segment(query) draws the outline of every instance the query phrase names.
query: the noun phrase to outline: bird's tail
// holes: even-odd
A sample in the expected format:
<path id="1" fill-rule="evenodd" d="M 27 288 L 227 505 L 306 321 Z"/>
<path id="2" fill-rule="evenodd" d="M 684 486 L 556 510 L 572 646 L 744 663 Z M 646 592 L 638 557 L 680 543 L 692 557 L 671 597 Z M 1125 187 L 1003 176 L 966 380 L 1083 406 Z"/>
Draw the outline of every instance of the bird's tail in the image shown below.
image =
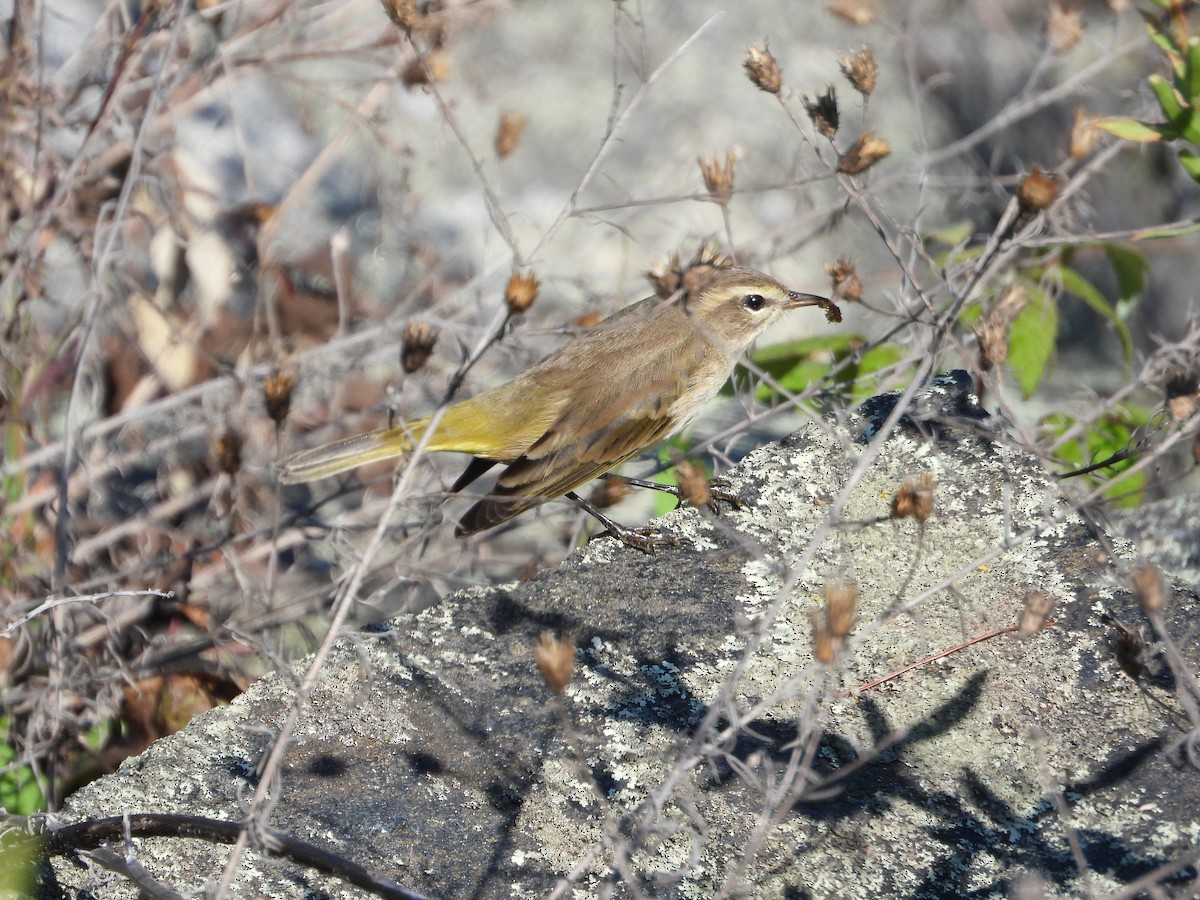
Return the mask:
<path id="1" fill-rule="evenodd" d="M 284 483 L 306 482 L 332 475 L 371 462 L 397 457 L 410 450 L 425 428 L 423 423 L 414 421 L 406 427 L 395 426 L 356 436 L 297 453 L 283 460 L 279 468 L 279 480 Z"/>

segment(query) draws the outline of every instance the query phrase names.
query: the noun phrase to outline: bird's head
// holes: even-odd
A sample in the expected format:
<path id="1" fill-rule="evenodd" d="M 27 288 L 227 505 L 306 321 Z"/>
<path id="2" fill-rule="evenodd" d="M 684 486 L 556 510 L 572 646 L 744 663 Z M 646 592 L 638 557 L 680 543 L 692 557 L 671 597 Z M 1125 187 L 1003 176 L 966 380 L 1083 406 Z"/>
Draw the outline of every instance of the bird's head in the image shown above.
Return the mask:
<path id="1" fill-rule="evenodd" d="M 814 295 L 790 291 L 771 277 L 750 268 L 732 267 L 719 270 L 709 282 L 686 300 L 686 309 L 699 328 L 708 333 L 715 342 L 724 345 L 732 355 L 739 353 L 747 347 L 769 326 L 788 311 L 809 306 L 822 306 L 829 321 L 840 321 L 840 311 L 830 300 Z"/>

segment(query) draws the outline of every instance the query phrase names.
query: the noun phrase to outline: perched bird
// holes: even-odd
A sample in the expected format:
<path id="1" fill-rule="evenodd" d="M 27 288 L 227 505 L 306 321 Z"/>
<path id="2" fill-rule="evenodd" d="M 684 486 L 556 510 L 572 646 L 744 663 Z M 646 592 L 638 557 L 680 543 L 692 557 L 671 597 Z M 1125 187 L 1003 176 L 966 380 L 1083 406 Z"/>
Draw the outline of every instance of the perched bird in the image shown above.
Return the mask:
<path id="1" fill-rule="evenodd" d="M 458 492 L 498 463 L 506 465 L 491 494 L 475 504 L 462 518 L 455 533 L 461 537 L 494 527 L 551 498 L 566 495 L 580 503 L 623 542 L 647 551 L 661 540 L 611 521 L 574 494 L 574 489 L 672 436 L 690 423 L 727 381 L 741 353 L 786 311 L 821 305 L 830 321 L 841 321 L 837 306 L 823 297 L 789 291 L 773 278 L 747 267 L 718 269 L 708 282 L 680 299 L 647 298 L 612 315 L 502 385 L 445 408 L 426 444 L 426 450 L 463 452 L 475 457 L 451 490 Z M 281 463 L 280 479 L 285 483 L 308 482 L 369 462 L 400 456 L 417 445 L 434 420 L 428 416 L 295 454 Z"/>

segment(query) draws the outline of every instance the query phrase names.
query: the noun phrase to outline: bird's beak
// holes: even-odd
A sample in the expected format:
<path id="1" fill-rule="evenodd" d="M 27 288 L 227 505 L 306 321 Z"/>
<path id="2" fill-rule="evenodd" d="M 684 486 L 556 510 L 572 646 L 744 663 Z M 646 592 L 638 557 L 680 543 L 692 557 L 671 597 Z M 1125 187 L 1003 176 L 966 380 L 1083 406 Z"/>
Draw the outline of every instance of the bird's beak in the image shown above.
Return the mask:
<path id="1" fill-rule="evenodd" d="M 788 291 L 788 301 L 785 308 L 789 310 L 810 306 L 821 306 L 826 313 L 827 320 L 834 323 L 842 321 L 840 310 L 834 302 L 824 297 L 800 292 Z"/>

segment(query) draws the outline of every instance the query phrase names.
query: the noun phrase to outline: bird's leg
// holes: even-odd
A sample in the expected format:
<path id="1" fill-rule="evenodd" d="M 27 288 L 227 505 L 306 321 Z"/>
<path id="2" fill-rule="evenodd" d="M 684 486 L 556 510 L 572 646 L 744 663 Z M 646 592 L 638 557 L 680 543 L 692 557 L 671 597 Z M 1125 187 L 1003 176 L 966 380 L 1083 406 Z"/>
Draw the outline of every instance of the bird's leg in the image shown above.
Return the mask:
<path id="1" fill-rule="evenodd" d="M 721 489 L 730 485 L 728 479 L 718 476 L 708 481 L 710 497 L 707 507 L 713 512 L 719 514 L 721 510 L 719 504 L 723 502 L 729 504 L 731 509 L 742 509 L 748 505 L 737 494 Z M 606 478 L 621 478 L 626 483 L 632 486 L 651 489 L 670 494 L 682 503 L 684 499 L 680 487 L 672 485 L 665 485 L 647 480 L 619 476 L 612 473 L 605 473 L 599 477 Z"/>
<path id="2" fill-rule="evenodd" d="M 567 493 L 566 496 L 599 521 L 605 528 L 606 532 L 630 547 L 652 555 L 656 547 L 661 545 L 680 546 L 681 540 L 678 536 L 663 533 L 652 527 L 639 528 L 622 525 L 605 515 L 573 491 Z"/>

